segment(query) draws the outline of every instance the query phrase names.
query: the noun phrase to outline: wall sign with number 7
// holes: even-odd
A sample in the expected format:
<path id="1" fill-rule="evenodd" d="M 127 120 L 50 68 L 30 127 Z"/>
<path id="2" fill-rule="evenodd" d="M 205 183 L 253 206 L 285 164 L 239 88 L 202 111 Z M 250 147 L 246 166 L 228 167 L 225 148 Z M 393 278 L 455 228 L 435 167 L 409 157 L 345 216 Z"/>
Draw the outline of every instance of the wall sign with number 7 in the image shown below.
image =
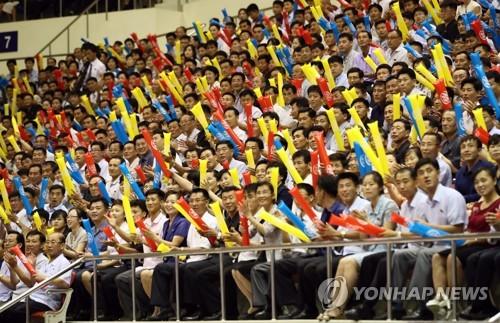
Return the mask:
<path id="1" fill-rule="evenodd" d="M 18 32 L 16 31 L 12 31 L 8 32 L 1 32 L 0 35 L 0 52 L 17 52 L 18 50 Z"/>

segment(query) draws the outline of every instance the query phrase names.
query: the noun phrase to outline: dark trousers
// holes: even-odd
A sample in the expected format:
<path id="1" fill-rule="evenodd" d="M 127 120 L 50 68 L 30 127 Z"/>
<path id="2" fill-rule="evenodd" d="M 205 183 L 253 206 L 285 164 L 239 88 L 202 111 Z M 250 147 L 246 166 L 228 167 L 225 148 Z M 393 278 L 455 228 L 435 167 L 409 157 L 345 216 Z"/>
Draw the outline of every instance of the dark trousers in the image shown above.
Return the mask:
<path id="1" fill-rule="evenodd" d="M 11 307 L 6 311 L 0 314 L 0 321 L 3 322 L 12 322 L 10 323 L 25 322 L 26 320 L 26 302 L 19 302 Z M 29 311 L 30 315 L 33 313 L 40 311 L 45 311 L 52 310 L 46 305 L 29 299 L 28 301 L 29 307 Z"/>
<path id="2" fill-rule="evenodd" d="M 132 279 L 134 279 L 135 287 L 136 313 L 136 317 L 139 318 L 146 316 L 151 309 L 151 307 L 148 296 L 146 295 L 141 282 L 139 273 L 132 273 L 132 270 L 128 270 L 118 274 L 115 278 L 115 283 L 117 287 L 118 293 L 118 298 L 124 314 L 128 318 L 132 318 Z"/>
<path id="3" fill-rule="evenodd" d="M 106 316 L 115 317 L 119 317 L 122 313 L 120 305 L 118 298 L 118 294 L 117 287 L 115 281 L 115 277 L 120 274 L 128 270 L 128 267 L 124 265 L 123 266 L 106 268 L 98 271 L 97 275 L 98 279 L 98 288 L 97 295 L 100 299 L 102 303 L 102 310 Z"/>
<path id="4" fill-rule="evenodd" d="M 326 254 L 322 256 L 312 257 L 308 263 L 305 266 L 303 270 L 303 275 L 299 277 L 299 285 L 305 311 L 309 314 L 315 314 L 318 312 L 316 307 L 317 291 L 319 286 L 327 277 L 327 261 Z M 334 277 L 339 262 L 342 256 L 333 256 L 331 257 L 332 261 L 331 265 L 332 271 L 332 277 Z"/>
<path id="5" fill-rule="evenodd" d="M 363 258 L 360 270 L 360 275 L 358 281 L 358 287 L 367 287 L 365 288 L 374 287 L 385 287 L 387 283 L 386 259 L 386 252 L 382 252 L 378 253 L 372 254 Z M 377 302 L 377 298 L 373 299 L 367 300 L 366 299 L 362 300 L 364 306 L 370 307 L 374 307 Z"/>
<path id="6" fill-rule="evenodd" d="M 175 262 L 170 262 L 168 263 L 162 263 L 157 265 L 154 270 L 153 275 L 152 285 L 151 300 L 151 305 L 161 307 L 165 309 L 172 310 L 171 304 L 175 301 L 175 296 L 172 297 L 172 292 L 176 293 L 175 292 Z M 181 272 L 180 267 L 184 265 L 184 264 L 179 263 L 179 273 Z"/>
<path id="7" fill-rule="evenodd" d="M 220 280 L 220 269 L 219 256 L 217 255 L 208 259 L 192 265 L 189 262 L 184 268 L 184 281 L 190 284 L 190 288 L 186 290 L 186 294 L 191 294 L 185 299 L 199 306 L 202 312 L 206 314 L 213 314 L 221 311 Z M 229 266 L 232 262 L 231 258 L 226 254 L 222 254 L 224 267 Z M 234 286 L 233 290 L 237 290 L 233 281 Z"/>
<path id="8" fill-rule="evenodd" d="M 77 314 L 81 312 L 90 312 L 91 306 L 91 299 L 82 282 L 82 274 L 86 271 L 93 270 L 90 268 L 83 268 L 75 270 L 76 276 L 74 281 L 72 284 L 73 293 L 71 299 L 68 312 L 73 314 Z"/>
<path id="9" fill-rule="evenodd" d="M 277 306 L 281 307 L 285 305 L 294 305 L 298 307 L 303 307 L 303 301 L 299 292 L 295 286 L 294 275 L 298 275 L 298 277 L 303 277 L 305 268 L 314 257 L 308 256 L 298 256 L 296 257 L 286 258 L 279 260 L 275 263 L 275 272 L 276 296 Z"/>
<path id="10" fill-rule="evenodd" d="M 466 277 L 468 286 L 483 288 L 489 288 L 496 273 L 498 276 L 498 269 L 500 265 L 500 247 L 495 247 L 487 249 L 475 253 L 468 257 L 465 266 L 465 277 Z M 487 310 L 493 307 L 488 297 L 481 301 L 478 296 L 472 303 L 473 311 L 477 312 L 481 310 Z"/>

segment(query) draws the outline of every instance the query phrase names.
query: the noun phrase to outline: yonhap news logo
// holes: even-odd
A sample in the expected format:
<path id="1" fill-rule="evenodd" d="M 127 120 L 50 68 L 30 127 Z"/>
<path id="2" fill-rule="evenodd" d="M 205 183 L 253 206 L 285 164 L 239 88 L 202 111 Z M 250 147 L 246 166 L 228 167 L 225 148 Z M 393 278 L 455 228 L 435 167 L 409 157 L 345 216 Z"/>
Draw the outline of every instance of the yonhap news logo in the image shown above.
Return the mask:
<path id="1" fill-rule="evenodd" d="M 379 300 L 402 301 L 425 301 L 429 299 L 434 295 L 438 294 L 451 301 L 464 301 L 487 300 L 489 291 L 487 287 L 451 287 L 434 289 L 433 287 L 416 288 L 400 287 L 354 287 L 352 295 L 356 301 L 363 300 Z M 318 289 L 318 297 L 324 309 L 331 308 L 342 307 L 348 300 L 349 292 L 345 277 L 339 276 L 338 277 L 327 279 L 321 283 Z"/>

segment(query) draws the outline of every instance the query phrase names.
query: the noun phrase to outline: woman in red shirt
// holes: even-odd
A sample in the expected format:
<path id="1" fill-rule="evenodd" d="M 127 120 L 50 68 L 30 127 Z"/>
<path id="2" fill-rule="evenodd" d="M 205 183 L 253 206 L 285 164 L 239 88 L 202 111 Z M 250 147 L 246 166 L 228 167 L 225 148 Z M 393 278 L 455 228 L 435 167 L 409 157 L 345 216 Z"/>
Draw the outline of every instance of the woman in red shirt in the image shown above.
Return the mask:
<path id="1" fill-rule="evenodd" d="M 486 220 L 486 216 L 490 213 L 496 213 L 500 208 L 500 196 L 497 190 L 496 179 L 496 172 L 494 168 L 479 168 L 473 176 L 474 187 L 480 196 L 480 200 L 474 203 L 471 210 L 466 231 L 471 234 L 491 231 L 490 226 Z M 436 294 L 434 298 L 427 303 L 428 308 L 437 307 L 445 307 L 450 310 L 450 301 L 444 290 L 448 287 L 454 286 L 451 280 L 452 262 L 451 249 L 447 249 L 434 255 L 432 261 L 433 282 Z M 464 245 L 456 249 L 456 258 L 457 270 L 456 268 L 457 285 L 461 285 L 464 280 L 464 268 L 466 264 L 466 259 L 474 253 L 493 246 L 484 239 L 471 239 L 466 241 Z"/>

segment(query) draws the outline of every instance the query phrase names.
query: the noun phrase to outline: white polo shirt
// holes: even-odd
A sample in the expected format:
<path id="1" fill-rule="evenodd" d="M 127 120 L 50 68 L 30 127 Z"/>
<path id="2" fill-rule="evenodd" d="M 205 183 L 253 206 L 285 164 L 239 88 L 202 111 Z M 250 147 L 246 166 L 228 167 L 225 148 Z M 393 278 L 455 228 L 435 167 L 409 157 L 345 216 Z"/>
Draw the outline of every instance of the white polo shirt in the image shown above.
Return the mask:
<path id="1" fill-rule="evenodd" d="M 199 233 L 193 225 L 190 225 L 188 232 L 186 241 L 187 247 L 192 248 L 201 248 L 208 249 L 212 247 L 209 240 L 201 235 Z M 207 211 L 203 214 L 202 219 L 208 227 L 217 231 L 217 221 L 215 217 L 210 214 Z M 192 262 L 204 260 L 208 258 L 208 255 L 193 255 L 188 258 L 187 263 Z"/>

